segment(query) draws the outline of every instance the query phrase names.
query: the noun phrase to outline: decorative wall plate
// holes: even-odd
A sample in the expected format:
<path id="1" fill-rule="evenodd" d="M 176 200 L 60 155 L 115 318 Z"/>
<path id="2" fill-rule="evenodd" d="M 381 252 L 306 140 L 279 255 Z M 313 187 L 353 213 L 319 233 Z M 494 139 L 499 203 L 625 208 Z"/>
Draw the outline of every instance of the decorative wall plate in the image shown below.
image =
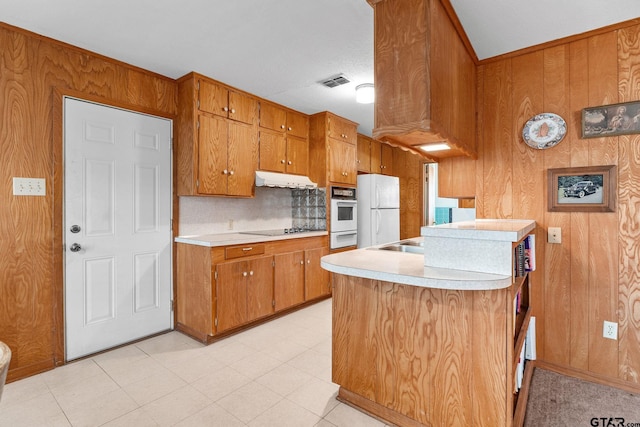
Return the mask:
<path id="1" fill-rule="evenodd" d="M 566 133 L 566 124 L 563 118 L 556 114 L 552 113 L 542 113 L 533 117 L 525 123 L 523 130 L 523 139 L 527 145 L 535 149 L 545 149 L 550 148 L 558 144 L 564 137 Z"/>

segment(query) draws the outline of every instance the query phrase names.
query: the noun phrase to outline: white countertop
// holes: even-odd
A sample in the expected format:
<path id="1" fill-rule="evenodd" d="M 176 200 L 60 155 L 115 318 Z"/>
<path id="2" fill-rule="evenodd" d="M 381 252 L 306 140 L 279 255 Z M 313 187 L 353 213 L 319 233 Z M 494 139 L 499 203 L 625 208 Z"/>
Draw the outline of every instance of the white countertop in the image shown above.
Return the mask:
<path id="1" fill-rule="evenodd" d="M 421 228 L 421 235 L 426 237 L 453 238 L 517 242 L 534 229 L 536 224 L 534 220 L 518 219 L 478 219 L 471 221 L 464 221 L 437 225 L 435 226 L 426 226 Z"/>
<path id="2" fill-rule="evenodd" d="M 424 267 L 424 254 L 379 250 L 374 247 L 337 253 L 321 257 L 321 266 L 328 271 L 345 275 L 423 287 L 458 290 L 483 290 L 502 289 L 512 285 L 512 277 L 508 276 L 459 270 L 430 267 Z M 411 240 L 422 240 L 420 237 Z"/>
<path id="3" fill-rule="evenodd" d="M 325 230 L 323 231 L 312 231 L 270 236 L 255 234 L 250 234 L 250 232 L 242 232 L 215 234 L 211 234 L 191 236 L 179 236 L 175 238 L 175 242 L 201 246 L 214 247 L 265 242 L 310 237 L 325 236 L 329 233 Z"/>

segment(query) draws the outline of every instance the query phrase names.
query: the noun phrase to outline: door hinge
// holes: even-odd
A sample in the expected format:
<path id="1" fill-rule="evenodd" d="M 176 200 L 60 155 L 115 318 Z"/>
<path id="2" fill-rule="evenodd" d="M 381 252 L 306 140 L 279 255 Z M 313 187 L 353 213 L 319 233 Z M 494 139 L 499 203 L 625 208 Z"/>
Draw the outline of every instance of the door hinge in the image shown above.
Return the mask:
<path id="1" fill-rule="evenodd" d="M 198 130 L 200 128 L 200 124 L 199 119 L 196 124 L 198 126 L 196 126 Z"/>
<path id="2" fill-rule="evenodd" d="M 272 300 L 272 306 L 275 307 L 275 300 Z"/>
<path id="3" fill-rule="evenodd" d="M 173 151 L 174 149 L 174 141 L 173 136 L 170 141 L 170 150 Z"/>
<path id="4" fill-rule="evenodd" d="M 176 307 L 176 301 L 172 299 L 171 302 L 171 311 L 175 311 Z"/>
<path id="5" fill-rule="evenodd" d="M 196 187 L 199 188 L 199 179 L 197 179 L 196 182 Z"/>
<path id="6" fill-rule="evenodd" d="M 170 230 L 173 231 L 174 229 L 174 224 L 173 217 L 170 221 Z"/>
<path id="7" fill-rule="evenodd" d="M 214 273 L 214 280 L 218 281 L 217 280 L 218 278 L 218 273 L 216 270 Z"/>
<path id="8" fill-rule="evenodd" d="M 200 102 L 201 101 L 197 100 L 197 108 L 200 109 Z"/>
<path id="9" fill-rule="evenodd" d="M 214 320 L 214 324 L 217 328 L 218 324 L 218 320 L 217 316 Z"/>
<path id="10" fill-rule="evenodd" d="M 276 263 L 275 264 L 275 260 L 272 260 L 272 267 L 275 267 Z"/>

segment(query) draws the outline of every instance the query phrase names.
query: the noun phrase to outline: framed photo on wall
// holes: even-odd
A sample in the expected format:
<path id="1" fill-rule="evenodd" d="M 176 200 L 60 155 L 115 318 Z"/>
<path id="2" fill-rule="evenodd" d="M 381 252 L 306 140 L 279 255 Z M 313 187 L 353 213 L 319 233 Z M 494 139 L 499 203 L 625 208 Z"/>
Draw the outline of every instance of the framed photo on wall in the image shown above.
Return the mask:
<path id="1" fill-rule="evenodd" d="M 582 138 L 595 138 L 628 134 L 635 134 L 640 133 L 640 101 L 614 104 L 585 108 L 582 111 Z"/>
<path id="2" fill-rule="evenodd" d="M 615 165 L 601 166 L 548 169 L 547 177 L 548 185 L 548 211 L 555 212 L 569 212 L 573 211 L 592 212 L 614 212 L 617 188 L 617 169 Z"/>

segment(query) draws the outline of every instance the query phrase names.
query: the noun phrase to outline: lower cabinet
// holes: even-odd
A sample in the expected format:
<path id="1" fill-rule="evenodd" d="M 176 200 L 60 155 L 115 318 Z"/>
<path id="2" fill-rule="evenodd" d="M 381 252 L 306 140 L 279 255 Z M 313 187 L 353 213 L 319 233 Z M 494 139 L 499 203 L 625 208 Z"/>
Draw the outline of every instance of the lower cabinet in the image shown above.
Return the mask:
<path id="1" fill-rule="evenodd" d="M 273 281 L 274 277 L 273 256 L 266 255 L 250 260 L 243 260 L 220 263 L 216 267 L 216 275 L 217 317 L 217 331 L 221 332 L 266 316 L 273 313 Z"/>
<path id="2" fill-rule="evenodd" d="M 242 245 L 211 247 L 180 243 L 176 243 L 176 329 L 204 342 L 212 342 L 217 335 L 236 330 L 287 309 L 293 308 L 312 300 L 325 298 L 331 294 L 329 273 L 320 267 L 320 258 L 328 253 L 328 236 L 321 236 Z"/>

